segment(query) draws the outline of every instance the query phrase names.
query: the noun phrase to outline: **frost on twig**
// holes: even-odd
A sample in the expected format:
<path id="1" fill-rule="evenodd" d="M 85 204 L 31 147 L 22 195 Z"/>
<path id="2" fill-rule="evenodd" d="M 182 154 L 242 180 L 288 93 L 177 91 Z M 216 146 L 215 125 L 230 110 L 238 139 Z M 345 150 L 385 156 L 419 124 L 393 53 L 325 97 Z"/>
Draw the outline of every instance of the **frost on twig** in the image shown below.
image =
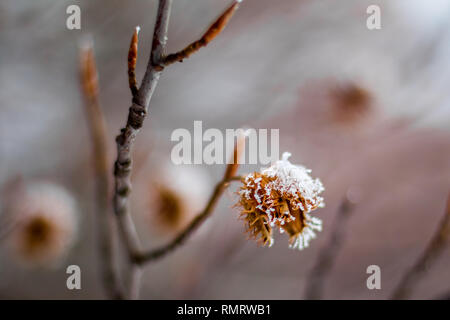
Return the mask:
<path id="1" fill-rule="evenodd" d="M 176 62 L 181 62 L 185 59 L 189 57 L 196 52 L 201 48 L 206 46 L 218 36 L 225 28 L 239 6 L 242 0 L 235 0 L 230 7 L 228 7 L 225 11 L 208 29 L 202 36 L 200 39 L 192 43 L 182 50 L 178 52 L 171 54 L 167 55 L 164 59 L 163 64 L 167 66 Z"/>

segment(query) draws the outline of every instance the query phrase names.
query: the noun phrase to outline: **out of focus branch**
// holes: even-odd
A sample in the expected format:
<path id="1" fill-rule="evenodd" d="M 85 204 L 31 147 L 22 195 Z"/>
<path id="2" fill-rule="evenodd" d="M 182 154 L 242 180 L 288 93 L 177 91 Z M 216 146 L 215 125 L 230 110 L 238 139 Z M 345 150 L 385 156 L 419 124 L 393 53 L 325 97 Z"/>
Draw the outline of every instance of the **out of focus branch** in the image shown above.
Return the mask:
<path id="1" fill-rule="evenodd" d="M 436 261 L 447 245 L 449 245 L 450 239 L 450 195 L 449 195 L 444 215 L 439 223 L 438 227 L 426 249 L 415 263 L 406 273 L 403 277 L 392 295 L 392 299 L 407 299 L 410 297 L 414 287 L 424 275 L 429 267 Z"/>
<path id="2" fill-rule="evenodd" d="M 84 107 L 90 133 L 92 144 L 92 157 L 94 162 L 96 189 L 96 216 L 98 220 L 99 231 L 100 255 L 101 273 L 103 277 L 103 283 L 108 294 L 112 298 L 122 298 L 122 293 L 120 288 L 119 279 L 115 265 L 114 257 L 113 218 L 109 213 L 110 206 L 109 181 L 109 172 L 106 127 L 105 121 L 100 107 L 98 95 L 98 81 L 94 55 L 92 46 L 89 44 L 81 48 L 80 59 L 80 77 L 83 95 L 85 99 Z"/>
<path id="3" fill-rule="evenodd" d="M 0 219 L 0 226 L 1 224 L 0 233 L 0 242 L 7 238 L 11 233 L 19 224 L 19 222 L 17 221 L 10 221 L 12 222 L 3 221 L 3 219 Z"/>
<path id="4" fill-rule="evenodd" d="M 241 1 L 243 0 L 235 0 L 230 7 L 228 7 L 225 11 L 208 29 L 202 36 L 200 39 L 192 43 L 182 50 L 178 52 L 168 55 L 164 58 L 163 63 L 166 67 L 167 66 L 176 62 L 181 62 L 189 57 L 196 52 L 201 48 L 206 46 L 218 36 L 223 30 L 225 28 L 235 12 L 238 8 Z"/>
<path id="5" fill-rule="evenodd" d="M 128 298 L 131 300 L 135 300 L 139 299 L 141 283 L 141 279 L 143 271 L 140 266 L 134 263 L 130 266 L 129 274 L 128 293 Z"/>
<path id="6" fill-rule="evenodd" d="M 335 263 L 336 259 L 344 241 L 347 227 L 350 216 L 353 209 L 353 205 L 346 197 L 341 204 L 338 210 L 334 225 L 333 225 L 330 238 L 324 247 L 320 250 L 318 258 L 310 273 L 306 287 L 306 291 L 305 298 L 310 300 L 315 299 L 321 299 L 323 295 L 324 284 Z"/>
<path id="7" fill-rule="evenodd" d="M 138 91 L 135 71 L 136 67 L 138 50 L 138 34 L 140 30 L 140 26 L 136 27 L 132 37 L 128 54 L 128 71 L 129 85 L 133 98 L 137 95 Z"/>

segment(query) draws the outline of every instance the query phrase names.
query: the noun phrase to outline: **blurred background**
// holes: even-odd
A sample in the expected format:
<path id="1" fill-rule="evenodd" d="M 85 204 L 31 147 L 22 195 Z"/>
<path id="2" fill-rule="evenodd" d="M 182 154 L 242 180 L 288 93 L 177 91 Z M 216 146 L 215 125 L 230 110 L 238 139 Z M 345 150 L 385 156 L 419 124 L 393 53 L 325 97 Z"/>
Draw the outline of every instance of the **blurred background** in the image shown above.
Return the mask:
<path id="1" fill-rule="evenodd" d="M 203 120 L 203 128 L 280 128 L 280 151 L 292 152 L 291 162 L 311 167 L 313 176 L 323 181 L 326 207 L 314 213 L 323 220 L 323 230 L 304 252 L 288 249 L 286 235 L 276 235 L 273 248 L 259 248 L 255 241 L 248 241 L 235 204 L 237 184 L 231 187 L 212 216 L 182 248 L 144 269 L 141 297 L 147 299 L 301 299 L 318 254 L 329 239 L 340 203 L 348 197 L 354 204 L 342 248 L 325 284 L 324 299 L 388 299 L 404 273 L 423 251 L 443 215 L 450 188 L 450 27 L 450 2 L 445 0 L 342 0 L 245 0 L 223 33 L 213 43 L 184 62 L 165 69 L 151 103 L 150 114 L 136 142 L 133 181 L 132 210 L 144 247 L 151 248 L 167 242 L 203 205 L 225 169 L 223 165 L 170 166 L 171 134 L 175 128 L 193 129 L 193 120 Z M 95 185 L 89 136 L 78 78 L 78 47 L 85 34 L 93 38 L 99 75 L 101 104 L 109 127 L 111 167 L 115 157 L 114 137 L 124 125 L 131 99 L 126 71 L 129 40 L 136 24 L 141 26 L 137 75 L 140 80 L 146 67 L 157 6 L 156 0 L 70 0 L 1 0 L 0 7 L 0 184 L 2 191 L 0 239 L 0 299 L 101 299 L 105 297 L 99 274 L 95 211 Z M 169 30 L 168 52 L 176 51 L 198 38 L 231 1 L 219 0 L 174 0 Z M 412 297 L 423 299 L 436 298 L 450 289 L 449 247 L 417 285 Z M 82 290 L 66 289 L 66 266 L 73 264 L 81 266 Z M 381 266 L 382 290 L 366 289 L 366 267 L 373 264 Z M 81 6 L 81 30 L 66 29 L 66 8 L 73 3 Z M 56 247 L 35 249 L 27 236 L 27 232 L 42 240 L 46 230 L 54 230 Z M 366 8 L 373 3 L 381 7 L 381 30 L 368 30 Z M 34 221 L 34 225 L 15 229 L 13 221 L 19 214 Z M 162 201 L 179 201 L 177 215 L 169 215 Z M 242 173 L 258 170 L 260 166 L 241 166 Z M 35 210 L 46 212 L 45 219 L 36 219 Z"/>

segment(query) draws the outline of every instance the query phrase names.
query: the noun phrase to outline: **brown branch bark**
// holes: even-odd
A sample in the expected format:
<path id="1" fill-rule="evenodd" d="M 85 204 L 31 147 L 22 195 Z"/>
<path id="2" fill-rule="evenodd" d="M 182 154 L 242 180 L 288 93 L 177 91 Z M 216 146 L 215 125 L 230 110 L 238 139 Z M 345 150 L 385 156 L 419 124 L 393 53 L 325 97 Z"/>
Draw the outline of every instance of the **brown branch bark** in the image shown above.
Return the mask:
<path id="1" fill-rule="evenodd" d="M 214 22 L 202 36 L 200 39 L 192 43 L 182 50 L 178 52 L 171 54 L 167 55 L 164 59 L 163 64 L 167 66 L 176 62 L 181 62 L 186 59 L 199 50 L 203 47 L 207 46 L 210 42 L 214 40 L 225 28 L 239 6 L 241 0 L 235 0 L 231 5 L 231 6 L 226 9 L 224 13 L 220 15 L 218 19 Z"/>
<path id="2" fill-rule="evenodd" d="M 311 270 L 306 287 L 305 298 L 309 300 L 321 299 L 323 295 L 324 285 L 327 277 L 335 263 L 336 259 L 344 241 L 348 222 L 353 206 L 346 198 L 340 206 L 336 217 L 331 236 L 327 243 L 320 251 L 315 264 Z"/>
<path id="3" fill-rule="evenodd" d="M 424 251 L 415 263 L 406 273 L 403 277 L 392 295 L 392 299 L 409 299 L 415 286 L 425 274 L 429 267 L 436 261 L 450 241 L 450 195 L 448 196 L 445 212 L 430 242 Z"/>
<path id="4" fill-rule="evenodd" d="M 103 277 L 103 284 L 109 297 L 116 299 L 122 298 L 122 293 L 114 259 L 114 241 L 113 234 L 114 222 L 113 218 L 110 214 L 109 173 L 106 125 L 100 106 L 98 95 L 98 85 L 97 70 L 92 46 L 87 46 L 81 49 L 80 60 L 80 77 L 82 89 L 85 100 L 85 112 L 88 123 L 92 144 L 92 157 L 94 162 L 94 166 L 96 187 L 96 211 L 96 215 L 98 222 L 98 232 L 99 236 L 101 273 Z"/>

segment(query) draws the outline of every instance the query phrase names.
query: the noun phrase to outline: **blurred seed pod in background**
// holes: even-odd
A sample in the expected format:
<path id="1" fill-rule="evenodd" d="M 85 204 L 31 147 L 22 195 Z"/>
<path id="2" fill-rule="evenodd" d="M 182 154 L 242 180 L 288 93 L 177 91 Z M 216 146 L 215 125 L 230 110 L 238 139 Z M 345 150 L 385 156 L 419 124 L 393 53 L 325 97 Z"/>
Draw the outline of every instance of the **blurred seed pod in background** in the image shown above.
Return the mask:
<path id="1" fill-rule="evenodd" d="M 319 178 L 313 179 L 310 175 L 311 171 L 302 166 L 294 165 L 289 162 L 290 153 L 285 152 L 280 160 L 259 172 L 248 174 L 242 181 L 242 185 L 239 192 L 240 198 L 237 206 L 241 208 L 241 217 L 251 238 L 258 240 L 262 245 L 271 247 L 274 242 L 272 228 L 279 228 L 280 232 L 288 234 L 290 247 L 301 250 L 309 246 L 310 240 L 316 237 L 315 231 L 322 231 L 322 221 L 310 215 L 311 211 L 324 207 L 324 199 L 320 194 L 325 190 Z"/>
<path id="2" fill-rule="evenodd" d="M 141 189 L 145 194 L 141 197 L 145 200 L 143 210 L 146 220 L 150 223 L 152 228 L 163 233 L 170 231 L 176 232 L 186 226 L 205 206 L 211 191 L 211 185 L 209 177 L 206 172 L 199 168 L 188 166 L 180 166 L 168 165 L 156 171 L 159 173 L 155 176 L 155 170 L 149 170 L 149 180 L 146 179 L 146 187 Z"/>
<path id="3" fill-rule="evenodd" d="M 11 227 L 5 239 L 11 255 L 17 262 L 32 266 L 54 266 L 65 257 L 73 245 L 77 235 L 78 217 L 74 198 L 63 188 L 55 184 L 47 182 L 31 182 L 29 183 L 21 183 L 21 186 L 12 191 L 8 192 L 3 209 L 4 213 L 2 218 L 8 221 Z"/>

